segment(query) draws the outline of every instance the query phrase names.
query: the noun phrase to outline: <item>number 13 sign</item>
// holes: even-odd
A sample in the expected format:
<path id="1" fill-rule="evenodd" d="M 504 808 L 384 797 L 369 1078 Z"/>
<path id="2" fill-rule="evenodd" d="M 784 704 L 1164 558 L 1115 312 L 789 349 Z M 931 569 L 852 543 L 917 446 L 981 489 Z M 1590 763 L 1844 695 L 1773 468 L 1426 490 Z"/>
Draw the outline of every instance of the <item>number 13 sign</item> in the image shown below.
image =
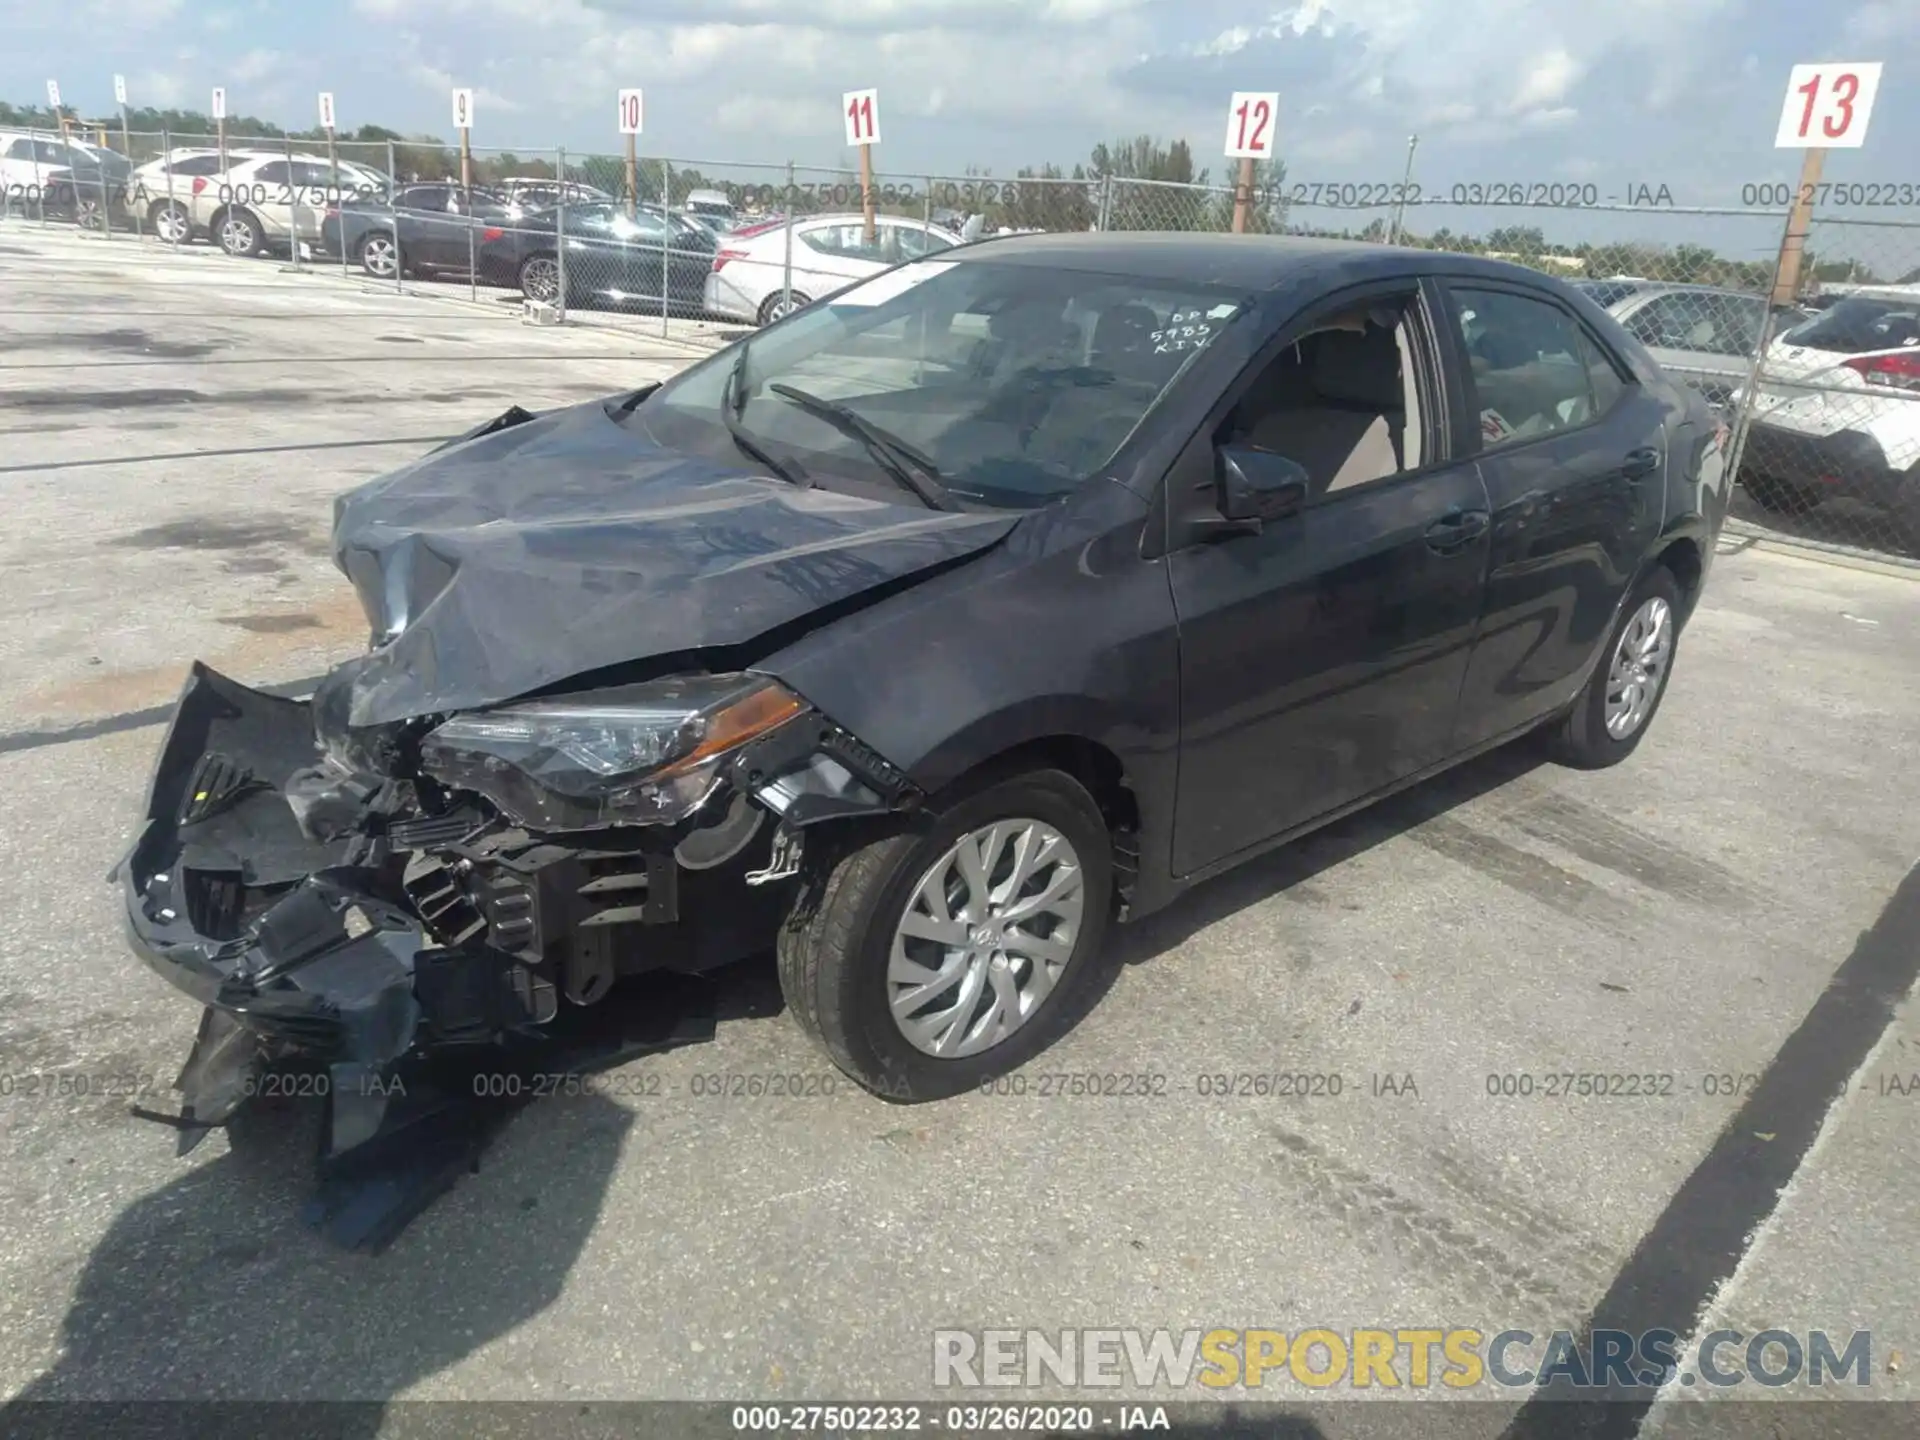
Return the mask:
<path id="1" fill-rule="evenodd" d="M 1228 158 L 1249 159 L 1268 159 L 1272 152 L 1274 126 L 1278 105 L 1278 92 L 1235 92 L 1232 97 L 1228 119 L 1225 153 Z"/>
<path id="2" fill-rule="evenodd" d="M 1883 67 L 1882 63 L 1836 63 L 1795 65 L 1791 73 L 1775 142 L 1776 148 L 1857 148 L 1863 144 Z"/>

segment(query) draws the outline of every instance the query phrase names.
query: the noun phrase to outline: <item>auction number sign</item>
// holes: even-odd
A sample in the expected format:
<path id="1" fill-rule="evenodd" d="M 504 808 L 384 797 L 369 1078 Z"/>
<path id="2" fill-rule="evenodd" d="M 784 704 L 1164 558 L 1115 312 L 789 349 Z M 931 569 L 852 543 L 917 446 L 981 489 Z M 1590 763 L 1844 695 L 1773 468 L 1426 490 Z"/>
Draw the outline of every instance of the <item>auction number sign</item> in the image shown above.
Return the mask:
<path id="1" fill-rule="evenodd" d="M 845 137 L 847 146 L 867 146 L 878 142 L 878 110 L 877 90 L 872 88 L 845 93 L 843 97 L 842 114 L 845 125 Z"/>
<path id="2" fill-rule="evenodd" d="M 469 88 L 454 88 L 452 92 L 452 111 L 454 128 L 465 131 L 471 128 L 473 116 L 473 91 Z"/>
<path id="3" fill-rule="evenodd" d="M 335 129 L 335 113 L 334 96 L 332 92 L 320 92 L 318 98 L 319 121 L 322 128 L 329 131 Z"/>
<path id="4" fill-rule="evenodd" d="M 1225 153 L 1228 158 L 1259 160 L 1269 158 L 1272 152 L 1273 138 L 1279 98 L 1277 92 L 1235 92 L 1231 100 L 1228 118 Z"/>
<path id="5" fill-rule="evenodd" d="M 619 89 L 618 96 L 618 118 L 619 134 L 641 134 L 643 127 L 643 93 L 641 89 Z"/>
<path id="6" fill-rule="evenodd" d="M 1822 64 L 1799 64 L 1792 69 L 1776 135 L 1776 148 L 1858 148 L 1863 144 L 1883 68 L 1882 62 L 1834 62 Z"/>
<path id="7" fill-rule="evenodd" d="M 217 120 L 224 120 L 227 114 L 226 101 L 226 92 L 224 87 L 215 87 L 211 93 L 211 113 L 213 118 Z"/>

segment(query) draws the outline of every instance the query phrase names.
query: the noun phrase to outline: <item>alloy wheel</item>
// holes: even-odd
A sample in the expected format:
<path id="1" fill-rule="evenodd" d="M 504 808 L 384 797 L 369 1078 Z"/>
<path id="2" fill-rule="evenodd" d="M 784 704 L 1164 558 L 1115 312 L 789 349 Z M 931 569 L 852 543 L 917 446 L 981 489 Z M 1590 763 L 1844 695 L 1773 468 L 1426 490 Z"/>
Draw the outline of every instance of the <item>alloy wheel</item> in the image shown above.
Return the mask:
<path id="1" fill-rule="evenodd" d="M 1605 704 L 1605 723 L 1608 734 L 1617 741 L 1632 737 L 1645 723 L 1659 694 L 1673 648 L 1673 611 L 1667 600 L 1655 595 L 1644 602 L 1634 613 L 1622 633 L 1610 664 Z"/>
<path id="2" fill-rule="evenodd" d="M 524 264 L 521 273 L 521 290 L 527 299 L 550 304 L 557 302 L 560 292 L 559 268 L 556 261 L 546 257 L 537 257 Z"/>
<path id="3" fill-rule="evenodd" d="M 153 221 L 156 234 L 161 240 L 170 244 L 183 242 L 190 238 L 190 224 L 186 213 L 178 205 L 167 205 L 156 211 Z"/>
<path id="4" fill-rule="evenodd" d="M 243 217 L 230 215 L 223 220 L 220 231 L 220 240 L 223 249 L 234 255 L 252 255 L 258 247 L 257 234 L 251 222 Z"/>
<path id="5" fill-rule="evenodd" d="M 1083 865 L 1069 840 L 1056 828 L 1035 819 L 1009 818 L 969 831 L 924 871 L 911 892 L 892 938 L 887 977 L 889 1009 L 902 1035 L 918 1050 L 946 1060 L 974 1055 L 997 1046 L 1029 1022 L 1058 983 L 1080 939 L 1085 898 Z"/>
<path id="6" fill-rule="evenodd" d="M 368 238 L 362 245 L 362 263 L 367 272 L 379 278 L 393 278 L 397 263 L 397 250 L 391 238 L 383 234 L 376 234 Z"/>

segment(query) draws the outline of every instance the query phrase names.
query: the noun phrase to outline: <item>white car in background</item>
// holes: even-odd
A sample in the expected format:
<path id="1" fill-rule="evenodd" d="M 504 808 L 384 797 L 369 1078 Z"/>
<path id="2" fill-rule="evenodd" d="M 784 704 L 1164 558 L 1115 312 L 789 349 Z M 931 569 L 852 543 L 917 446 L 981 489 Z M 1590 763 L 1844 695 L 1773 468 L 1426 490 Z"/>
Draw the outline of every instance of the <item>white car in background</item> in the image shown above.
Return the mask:
<path id="1" fill-rule="evenodd" d="M 311 245 L 320 238 L 320 226 L 328 209 L 344 200 L 370 201 L 384 197 L 388 183 L 382 174 L 351 162 L 278 149 L 229 147 L 225 152 L 199 148 L 174 151 L 135 170 L 129 180 L 130 208 L 143 215 L 160 239 L 174 243 L 205 235 L 233 255 L 251 255 L 301 242 Z"/>
<path id="2" fill-rule="evenodd" d="M 787 297 L 785 271 L 787 232 L 784 220 L 745 227 L 724 237 L 705 285 L 705 309 L 722 316 L 764 325 L 818 299 L 900 263 L 954 247 L 960 238 L 943 228 L 907 218 L 883 215 L 876 217 L 874 241 L 867 242 L 863 217 L 856 213 L 809 217 L 793 222 L 791 297 Z"/>
<path id="3" fill-rule="evenodd" d="M 1758 504 L 1777 511 L 1803 511 L 1836 494 L 1864 500 L 1890 511 L 1908 543 L 1920 548 L 1920 288 L 1854 292 L 1779 336 L 1768 349 L 1757 381 L 1752 420 L 1742 460 L 1741 482 Z"/>

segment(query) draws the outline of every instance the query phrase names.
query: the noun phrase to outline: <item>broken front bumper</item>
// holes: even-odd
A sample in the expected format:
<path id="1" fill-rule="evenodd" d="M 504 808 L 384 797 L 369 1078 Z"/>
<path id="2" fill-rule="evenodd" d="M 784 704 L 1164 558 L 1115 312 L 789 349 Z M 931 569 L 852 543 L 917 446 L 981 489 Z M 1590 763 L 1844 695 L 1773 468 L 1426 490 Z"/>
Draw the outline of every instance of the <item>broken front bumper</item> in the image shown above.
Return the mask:
<path id="1" fill-rule="evenodd" d="M 309 705 L 249 689 L 195 664 L 163 744 L 137 839 L 116 868 L 133 949 L 164 978 L 207 1006 L 196 1045 L 180 1078 L 182 1151 L 241 1107 L 269 1062 L 298 1053 L 330 1068 L 331 1149 L 342 1150 L 371 1135 L 384 1117 L 381 1073 L 413 1047 L 422 1022 L 415 986 L 422 960 L 434 951 L 418 920 L 382 892 L 381 875 L 359 863 L 352 841 L 318 842 L 305 836 L 284 791 L 290 778 L 316 761 Z"/>

